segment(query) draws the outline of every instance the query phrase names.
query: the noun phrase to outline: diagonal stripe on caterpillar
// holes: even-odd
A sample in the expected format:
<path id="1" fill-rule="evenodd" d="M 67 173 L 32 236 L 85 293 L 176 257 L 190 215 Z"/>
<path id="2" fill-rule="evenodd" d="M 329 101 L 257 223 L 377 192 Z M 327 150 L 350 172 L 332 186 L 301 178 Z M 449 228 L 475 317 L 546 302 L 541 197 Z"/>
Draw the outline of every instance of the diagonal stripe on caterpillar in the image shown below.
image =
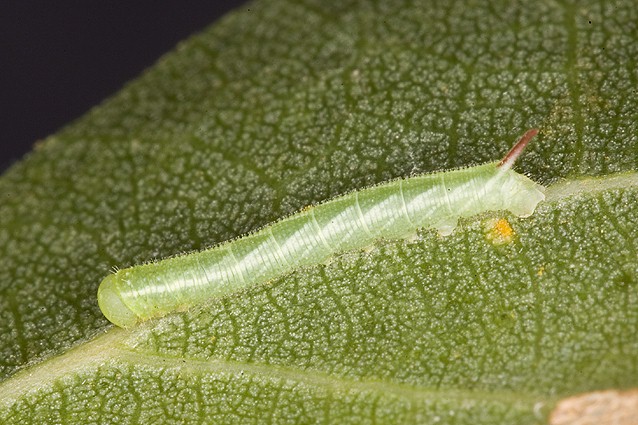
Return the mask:
<path id="1" fill-rule="evenodd" d="M 363 248 L 382 238 L 404 238 L 414 234 L 418 228 L 434 227 L 443 235 L 451 234 L 460 218 L 492 210 L 507 210 L 520 217 L 531 215 L 538 203 L 544 199 L 544 187 L 510 168 L 537 131 L 531 128 L 501 161 L 457 170 L 419 175 L 403 179 L 397 179 L 350 193 L 308 208 L 241 238 L 229 241 L 205 250 L 119 270 L 105 278 L 98 289 L 98 302 L 104 316 L 117 326 L 129 328 L 140 322 L 174 312 L 247 286 L 277 277 L 299 267 L 318 264 L 341 252 Z"/>

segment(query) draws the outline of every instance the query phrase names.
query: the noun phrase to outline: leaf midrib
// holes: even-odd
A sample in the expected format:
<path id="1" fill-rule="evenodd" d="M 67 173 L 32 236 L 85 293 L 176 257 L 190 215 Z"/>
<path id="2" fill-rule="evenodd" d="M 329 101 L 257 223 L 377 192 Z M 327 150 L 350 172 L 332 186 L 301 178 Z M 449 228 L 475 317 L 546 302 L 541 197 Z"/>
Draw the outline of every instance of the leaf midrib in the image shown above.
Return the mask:
<path id="1" fill-rule="evenodd" d="M 180 373 L 204 374 L 211 373 L 230 375 L 247 375 L 258 376 L 281 381 L 292 381 L 314 387 L 330 388 L 335 391 L 360 393 L 373 391 L 385 395 L 393 395 L 415 402 L 425 400 L 435 400 L 466 402 L 473 400 L 480 401 L 497 401 L 523 407 L 533 405 L 542 402 L 546 404 L 552 402 L 546 396 L 518 391 L 504 390 L 489 391 L 485 390 L 467 390 L 451 388 L 428 388 L 368 379 L 358 380 L 343 376 L 331 375 L 314 370 L 265 364 L 243 363 L 217 359 L 208 361 L 161 356 L 146 352 L 133 351 L 121 345 L 121 340 L 126 337 L 127 331 L 113 327 L 111 330 L 57 357 L 52 358 L 32 367 L 22 370 L 0 384 L 0 406 L 8 407 L 25 395 L 41 390 L 63 378 L 81 374 L 85 371 L 90 372 L 106 363 L 142 366 L 154 367 L 164 369 L 179 369 Z"/>

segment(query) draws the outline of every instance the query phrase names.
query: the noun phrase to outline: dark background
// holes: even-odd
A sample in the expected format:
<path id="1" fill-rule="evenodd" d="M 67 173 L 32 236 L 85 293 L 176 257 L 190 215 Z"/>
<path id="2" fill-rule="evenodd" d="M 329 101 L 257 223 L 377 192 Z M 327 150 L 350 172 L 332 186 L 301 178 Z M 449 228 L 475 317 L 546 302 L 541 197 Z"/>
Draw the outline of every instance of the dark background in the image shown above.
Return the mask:
<path id="1" fill-rule="evenodd" d="M 0 2 L 0 173 L 31 149 L 34 142 L 51 134 L 120 89 L 127 81 L 132 80 L 180 41 L 201 30 L 233 8 L 246 7 L 246 0 L 213 0 L 108 2 L 96 1 L 71 2 L 10 0 Z"/>

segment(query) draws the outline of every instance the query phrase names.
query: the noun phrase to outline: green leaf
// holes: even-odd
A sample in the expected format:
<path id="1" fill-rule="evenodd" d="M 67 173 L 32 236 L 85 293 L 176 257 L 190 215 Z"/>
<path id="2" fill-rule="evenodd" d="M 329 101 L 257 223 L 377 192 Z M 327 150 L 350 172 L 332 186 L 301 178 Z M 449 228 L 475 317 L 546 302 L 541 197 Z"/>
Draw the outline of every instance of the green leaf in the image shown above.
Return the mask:
<path id="1" fill-rule="evenodd" d="M 277 422 L 516 424 L 545 423 L 552 408 L 564 397 L 593 390 L 636 388 L 638 381 L 638 173 L 638 9 L 632 1 L 537 2 L 479 1 L 384 2 L 263 0 L 231 15 L 180 46 L 119 93 L 43 143 L 0 178 L 0 423 L 220 423 Z M 462 222 L 453 235 L 444 238 L 426 228 L 412 241 L 379 241 L 370 251 L 345 253 L 328 263 L 295 271 L 289 275 L 125 331 L 110 326 L 97 308 L 96 287 L 109 270 L 197 249 L 244 234 L 313 203 L 395 177 L 498 160 L 524 130 L 534 127 L 542 130 L 516 168 L 549 187 L 548 198 L 529 219 L 494 211 Z M 515 234 L 501 241 L 502 225 L 510 225 Z"/>

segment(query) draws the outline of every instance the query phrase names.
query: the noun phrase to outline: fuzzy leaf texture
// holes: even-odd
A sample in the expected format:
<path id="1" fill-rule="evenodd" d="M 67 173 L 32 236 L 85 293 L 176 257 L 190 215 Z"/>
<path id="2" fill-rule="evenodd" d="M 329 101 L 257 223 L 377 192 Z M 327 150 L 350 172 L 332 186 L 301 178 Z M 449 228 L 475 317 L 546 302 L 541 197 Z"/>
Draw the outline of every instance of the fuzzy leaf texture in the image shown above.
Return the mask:
<path id="1" fill-rule="evenodd" d="M 547 424 L 557 403 L 568 396 L 598 390 L 630 390 L 638 385 L 638 12 L 635 1 L 378 1 L 260 0 L 229 15 L 162 58 L 153 68 L 76 122 L 36 145 L 34 151 L 2 176 L 0 186 L 0 423 L 54 424 L 367 423 Z M 97 307 L 96 288 L 113 267 L 125 267 L 209 246 L 245 234 L 314 203 L 393 178 L 498 160 L 528 127 L 541 130 L 515 168 L 548 187 L 547 198 L 530 218 L 519 218 L 498 210 L 464 220 L 450 237 L 424 228 L 415 240 L 382 240 L 368 250 L 338 256 L 329 261 L 124 331 L 109 324 Z"/>

